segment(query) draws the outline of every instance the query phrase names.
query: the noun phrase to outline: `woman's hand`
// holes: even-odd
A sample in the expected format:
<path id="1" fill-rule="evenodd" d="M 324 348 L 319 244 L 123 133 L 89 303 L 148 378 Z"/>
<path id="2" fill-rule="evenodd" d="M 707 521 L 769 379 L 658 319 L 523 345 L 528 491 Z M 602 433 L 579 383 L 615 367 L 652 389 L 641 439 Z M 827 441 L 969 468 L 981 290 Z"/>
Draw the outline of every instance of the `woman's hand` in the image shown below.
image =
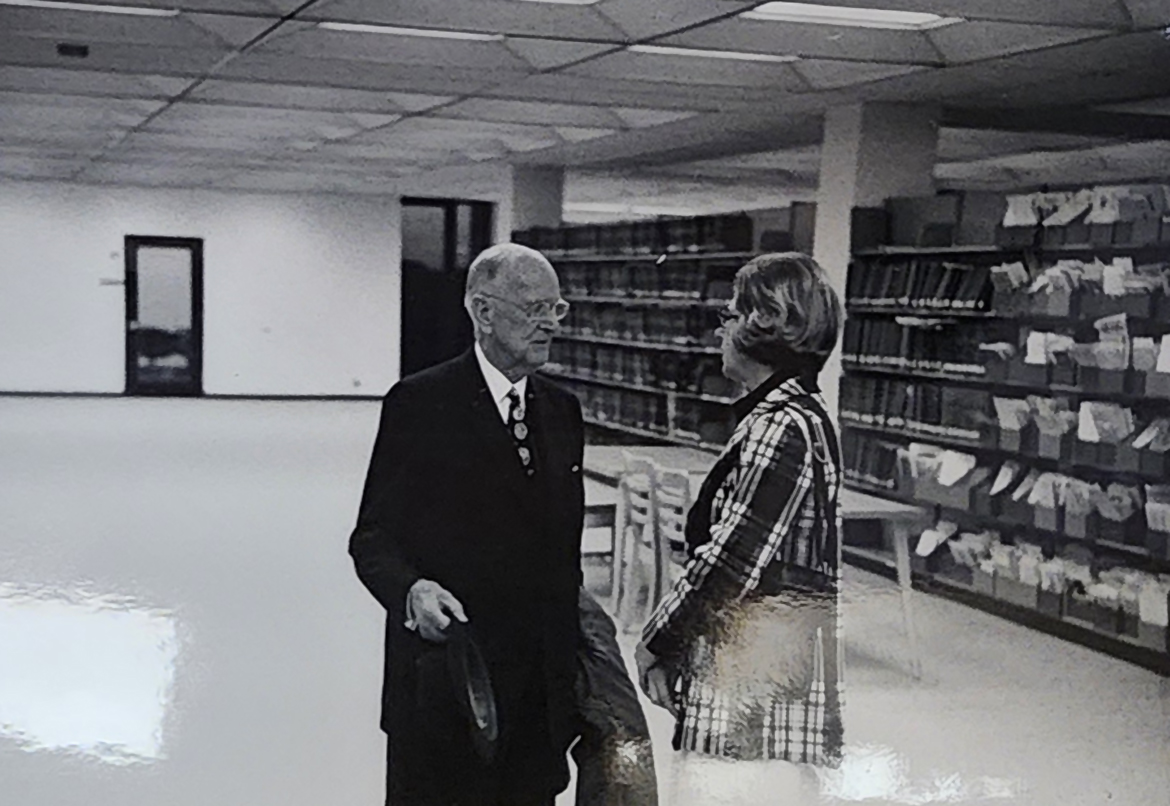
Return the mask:
<path id="1" fill-rule="evenodd" d="M 677 718 L 678 710 L 674 697 L 674 691 L 677 680 L 677 675 L 671 666 L 653 654 L 640 643 L 635 652 L 635 657 L 640 685 L 643 691 L 653 704 L 665 709 Z"/>

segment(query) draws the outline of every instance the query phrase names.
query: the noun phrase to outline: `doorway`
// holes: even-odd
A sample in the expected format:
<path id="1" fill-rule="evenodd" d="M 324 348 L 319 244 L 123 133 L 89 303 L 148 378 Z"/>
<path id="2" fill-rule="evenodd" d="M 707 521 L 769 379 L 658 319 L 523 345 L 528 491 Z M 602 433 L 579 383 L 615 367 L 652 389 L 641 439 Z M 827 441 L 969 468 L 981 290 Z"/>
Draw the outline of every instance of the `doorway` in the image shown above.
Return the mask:
<path id="1" fill-rule="evenodd" d="M 472 328 L 463 307 L 463 296 L 468 266 L 477 254 L 492 244 L 493 205 L 487 202 L 409 198 L 402 201 L 402 245 L 401 374 L 405 376 L 459 355 L 473 344 Z"/>
<path id="2" fill-rule="evenodd" d="M 125 240 L 126 338 L 126 394 L 136 396 L 197 396 L 202 395 L 203 239 L 142 236 L 127 236 Z"/>

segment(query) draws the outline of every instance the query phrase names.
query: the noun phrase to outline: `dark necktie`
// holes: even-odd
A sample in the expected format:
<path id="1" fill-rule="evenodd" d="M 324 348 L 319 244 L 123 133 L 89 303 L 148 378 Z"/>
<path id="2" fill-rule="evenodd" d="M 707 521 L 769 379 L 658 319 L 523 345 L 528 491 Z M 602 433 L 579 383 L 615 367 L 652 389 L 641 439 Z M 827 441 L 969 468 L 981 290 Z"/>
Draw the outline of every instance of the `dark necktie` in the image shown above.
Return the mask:
<path id="1" fill-rule="evenodd" d="M 519 457 L 527 476 L 531 478 L 535 475 L 534 458 L 528 439 L 529 435 L 529 428 L 525 420 L 526 412 L 519 392 L 513 387 L 508 394 L 510 405 L 508 415 L 508 429 L 516 446 Z"/>

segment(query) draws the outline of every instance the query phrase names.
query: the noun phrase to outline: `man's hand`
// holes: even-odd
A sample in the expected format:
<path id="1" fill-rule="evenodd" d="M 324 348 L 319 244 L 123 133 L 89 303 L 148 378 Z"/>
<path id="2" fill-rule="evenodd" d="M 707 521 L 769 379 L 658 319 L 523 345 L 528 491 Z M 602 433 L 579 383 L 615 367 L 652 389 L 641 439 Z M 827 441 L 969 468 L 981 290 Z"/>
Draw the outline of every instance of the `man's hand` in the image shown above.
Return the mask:
<path id="1" fill-rule="evenodd" d="M 411 614 L 420 636 L 425 640 L 436 643 L 441 643 L 447 640 L 445 632 L 452 618 L 464 623 L 468 620 L 458 599 L 436 582 L 429 580 L 418 580 L 410 589 L 408 596 L 408 610 Z"/>
<path id="2" fill-rule="evenodd" d="M 653 654 L 640 643 L 636 650 L 635 655 L 640 685 L 643 691 L 653 704 L 665 709 L 677 717 L 678 711 L 674 696 L 674 691 L 677 680 L 677 674 L 671 666 Z"/>

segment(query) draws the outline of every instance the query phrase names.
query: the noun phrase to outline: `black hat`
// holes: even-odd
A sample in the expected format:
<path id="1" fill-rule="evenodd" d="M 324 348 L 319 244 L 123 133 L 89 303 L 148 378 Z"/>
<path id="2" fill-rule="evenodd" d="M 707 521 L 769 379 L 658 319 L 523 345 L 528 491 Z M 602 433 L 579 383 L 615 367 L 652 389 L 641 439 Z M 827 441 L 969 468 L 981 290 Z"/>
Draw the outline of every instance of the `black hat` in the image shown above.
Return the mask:
<path id="1" fill-rule="evenodd" d="M 498 713 L 489 671 L 481 651 L 473 638 L 469 624 L 453 620 L 447 630 L 447 657 L 456 699 L 460 707 L 468 718 L 473 744 L 477 752 L 484 761 L 491 761 L 494 757 L 499 731 Z"/>

